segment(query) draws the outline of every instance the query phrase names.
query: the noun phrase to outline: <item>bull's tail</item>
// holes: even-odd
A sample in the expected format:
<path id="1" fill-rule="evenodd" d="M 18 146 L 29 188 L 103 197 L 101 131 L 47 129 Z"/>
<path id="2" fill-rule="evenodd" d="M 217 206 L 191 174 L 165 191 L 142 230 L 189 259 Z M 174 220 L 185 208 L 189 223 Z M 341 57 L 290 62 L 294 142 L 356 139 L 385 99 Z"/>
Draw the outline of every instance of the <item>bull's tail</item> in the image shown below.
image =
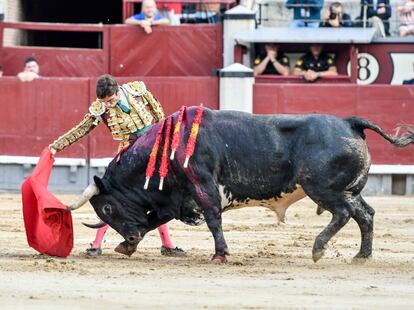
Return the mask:
<path id="1" fill-rule="evenodd" d="M 370 121 L 362 118 L 353 117 L 345 119 L 350 125 L 352 129 L 358 132 L 361 136 L 361 137 L 365 138 L 364 130 L 369 129 L 377 133 L 392 144 L 398 147 L 404 147 L 410 144 L 414 144 L 414 128 L 407 126 L 401 126 L 397 129 L 402 129 L 406 132 L 400 136 L 393 136 L 386 134 L 381 127 Z"/>

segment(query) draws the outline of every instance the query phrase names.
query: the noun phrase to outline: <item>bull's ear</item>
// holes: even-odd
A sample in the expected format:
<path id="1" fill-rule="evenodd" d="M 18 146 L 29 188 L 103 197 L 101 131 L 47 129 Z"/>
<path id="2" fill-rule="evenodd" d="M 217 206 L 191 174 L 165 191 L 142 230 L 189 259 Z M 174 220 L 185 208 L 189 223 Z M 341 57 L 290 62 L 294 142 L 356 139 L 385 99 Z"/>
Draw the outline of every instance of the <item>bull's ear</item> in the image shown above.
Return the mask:
<path id="1" fill-rule="evenodd" d="M 99 189 L 100 193 L 104 193 L 102 194 L 108 193 L 107 187 L 106 186 L 104 180 L 103 180 L 97 176 L 93 176 L 95 177 L 93 178 L 95 183 Z"/>

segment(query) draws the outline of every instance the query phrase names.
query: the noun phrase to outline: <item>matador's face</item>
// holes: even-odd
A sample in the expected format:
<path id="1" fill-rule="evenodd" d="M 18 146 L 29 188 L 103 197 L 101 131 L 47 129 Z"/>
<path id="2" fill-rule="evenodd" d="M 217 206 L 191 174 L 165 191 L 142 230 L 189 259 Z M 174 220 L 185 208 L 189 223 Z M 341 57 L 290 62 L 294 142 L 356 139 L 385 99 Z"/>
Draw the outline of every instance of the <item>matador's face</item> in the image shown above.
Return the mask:
<path id="1" fill-rule="evenodd" d="M 111 108 L 116 106 L 117 102 L 118 102 L 120 97 L 120 93 L 118 89 L 117 92 L 111 96 L 107 96 L 100 100 L 105 104 L 105 105 L 107 108 Z"/>

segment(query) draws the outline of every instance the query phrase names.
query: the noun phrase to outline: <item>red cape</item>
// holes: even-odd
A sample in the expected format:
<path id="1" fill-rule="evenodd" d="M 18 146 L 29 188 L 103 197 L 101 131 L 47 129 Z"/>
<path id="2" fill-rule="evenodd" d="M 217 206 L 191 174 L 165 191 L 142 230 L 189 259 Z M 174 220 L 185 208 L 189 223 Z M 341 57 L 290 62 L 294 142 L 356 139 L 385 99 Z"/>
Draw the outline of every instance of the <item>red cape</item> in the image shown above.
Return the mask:
<path id="1" fill-rule="evenodd" d="M 56 197 L 49 192 L 47 188 L 50 175 L 54 160 L 47 146 L 42 152 L 38 163 L 31 176 L 26 179 L 22 185 L 22 191 L 23 213 L 27 239 L 29 246 L 43 254 L 62 257 L 67 257 L 70 253 L 73 247 L 73 230 L 71 213 L 66 210 L 66 206 L 59 201 Z"/>

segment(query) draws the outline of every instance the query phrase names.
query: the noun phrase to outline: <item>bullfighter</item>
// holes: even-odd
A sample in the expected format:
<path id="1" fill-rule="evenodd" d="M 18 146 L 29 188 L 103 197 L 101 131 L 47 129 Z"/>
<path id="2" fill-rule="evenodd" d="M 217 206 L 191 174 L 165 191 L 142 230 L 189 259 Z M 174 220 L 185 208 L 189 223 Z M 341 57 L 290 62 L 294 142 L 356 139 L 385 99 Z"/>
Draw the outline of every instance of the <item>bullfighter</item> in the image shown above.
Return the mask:
<path id="1" fill-rule="evenodd" d="M 146 88 L 145 84 L 141 81 L 130 82 L 119 86 L 113 77 L 109 75 L 104 75 L 98 78 L 96 86 L 96 91 L 97 99 L 90 104 L 89 111 L 81 122 L 49 145 L 52 154 L 63 150 L 73 144 L 93 130 L 99 123 L 104 123 L 110 131 L 113 139 L 119 141 L 118 153 L 124 148 L 128 147 L 129 143 L 135 140 L 146 132 L 154 124 L 165 118 L 163 109 L 159 101 Z M 158 229 L 162 241 L 161 254 L 165 255 L 180 256 L 185 255 L 184 251 L 178 247 L 174 247 L 170 239 L 167 224 L 162 224 Z M 90 248 L 86 249 L 86 254 L 94 256 L 102 254 L 101 246 L 105 233 L 110 226 L 106 225 L 98 229 L 95 240 L 91 244 Z"/>

